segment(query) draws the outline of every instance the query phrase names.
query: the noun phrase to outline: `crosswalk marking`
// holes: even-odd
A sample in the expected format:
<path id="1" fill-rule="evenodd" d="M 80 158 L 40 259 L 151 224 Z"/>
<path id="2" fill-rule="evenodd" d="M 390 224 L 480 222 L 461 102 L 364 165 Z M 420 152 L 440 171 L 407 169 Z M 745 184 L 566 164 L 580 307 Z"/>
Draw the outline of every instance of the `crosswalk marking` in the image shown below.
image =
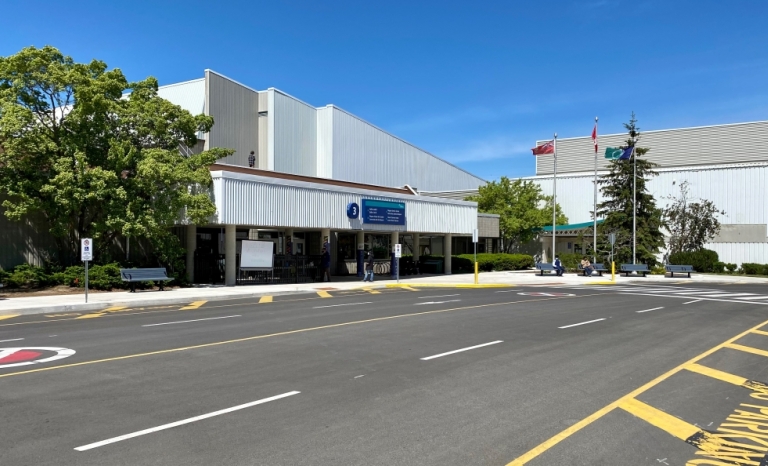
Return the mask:
<path id="1" fill-rule="evenodd" d="M 759 295 L 755 293 L 739 292 L 730 292 L 718 289 L 696 288 L 690 288 L 674 286 L 654 286 L 650 285 L 632 286 L 595 286 L 576 285 L 572 286 L 566 286 L 562 288 L 578 289 L 601 290 L 619 293 L 648 294 L 646 295 L 665 296 L 680 298 L 688 298 L 702 300 L 710 300 L 719 301 L 726 300 L 736 302 L 762 304 L 768 304 L 768 294 L 764 295 Z"/>

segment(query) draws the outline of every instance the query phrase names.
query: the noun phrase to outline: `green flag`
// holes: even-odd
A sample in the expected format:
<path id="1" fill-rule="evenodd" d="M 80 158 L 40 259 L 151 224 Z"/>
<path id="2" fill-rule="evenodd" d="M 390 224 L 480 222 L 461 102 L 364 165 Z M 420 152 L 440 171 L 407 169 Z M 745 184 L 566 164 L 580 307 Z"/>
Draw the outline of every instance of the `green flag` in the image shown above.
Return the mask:
<path id="1" fill-rule="evenodd" d="M 615 160 L 619 159 L 623 152 L 623 149 L 619 148 L 617 148 L 607 147 L 605 151 L 604 158 L 606 159 Z"/>

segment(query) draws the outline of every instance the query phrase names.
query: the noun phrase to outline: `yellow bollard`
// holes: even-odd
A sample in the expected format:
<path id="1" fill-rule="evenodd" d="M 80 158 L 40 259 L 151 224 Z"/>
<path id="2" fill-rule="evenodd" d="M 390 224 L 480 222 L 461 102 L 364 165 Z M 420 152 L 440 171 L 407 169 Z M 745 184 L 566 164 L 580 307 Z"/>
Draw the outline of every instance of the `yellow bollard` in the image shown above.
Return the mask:
<path id="1" fill-rule="evenodd" d="M 475 285 L 479 284 L 478 268 L 478 264 L 476 261 L 474 265 L 474 270 L 475 276 L 474 283 Z"/>
<path id="2" fill-rule="evenodd" d="M 612 277 L 612 281 L 615 282 L 615 262 L 612 261 L 611 264 Z"/>

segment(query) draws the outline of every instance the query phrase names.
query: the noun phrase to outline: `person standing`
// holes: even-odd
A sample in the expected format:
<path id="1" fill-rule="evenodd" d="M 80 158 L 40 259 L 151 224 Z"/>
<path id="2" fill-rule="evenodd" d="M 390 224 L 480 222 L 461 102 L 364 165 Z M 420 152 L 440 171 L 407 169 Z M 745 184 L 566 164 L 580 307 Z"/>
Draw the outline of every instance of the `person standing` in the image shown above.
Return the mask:
<path id="1" fill-rule="evenodd" d="M 323 248 L 322 251 L 321 263 L 322 275 L 321 281 L 326 282 L 326 276 L 329 283 L 331 281 L 330 276 L 330 269 L 331 259 L 330 252 L 325 248 Z"/>
<path id="2" fill-rule="evenodd" d="M 254 151 L 251 151 L 249 156 L 248 159 L 248 163 L 250 168 L 254 168 L 255 164 L 255 159 L 256 159 Z"/>
<path id="3" fill-rule="evenodd" d="M 363 282 L 367 281 L 374 282 L 374 255 L 372 250 L 369 250 L 366 260 L 365 269 L 365 276 Z"/>

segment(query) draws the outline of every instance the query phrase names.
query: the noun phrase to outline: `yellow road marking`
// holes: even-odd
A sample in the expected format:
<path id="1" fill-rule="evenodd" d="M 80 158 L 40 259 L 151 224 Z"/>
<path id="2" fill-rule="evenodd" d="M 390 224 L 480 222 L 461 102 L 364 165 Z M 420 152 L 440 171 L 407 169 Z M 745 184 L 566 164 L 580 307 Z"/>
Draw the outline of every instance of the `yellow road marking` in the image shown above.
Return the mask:
<path id="1" fill-rule="evenodd" d="M 66 317 L 76 316 L 83 315 L 80 313 L 64 313 L 60 314 L 46 314 L 45 317 L 47 318 Z"/>
<path id="2" fill-rule="evenodd" d="M 634 398 L 630 398 L 623 401 L 619 404 L 620 408 L 654 426 L 665 431 L 671 435 L 686 442 L 696 447 L 705 452 L 713 452 L 718 450 L 722 446 L 722 442 L 718 439 L 710 434 L 676 417 L 657 409 Z"/>
<path id="3" fill-rule="evenodd" d="M 405 289 L 411 291 L 418 291 L 418 290 L 412 287 L 408 286 L 403 286 L 400 288 Z"/>
<path id="4" fill-rule="evenodd" d="M 116 312 L 123 310 L 127 308 L 126 306 L 114 306 L 94 313 L 82 315 L 75 319 L 88 319 L 101 317 L 105 315 L 105 313 Z"/>
<path id="5" fill-rule="evenodd" d="M 273 302 L 273 296 L 262 296 L 259 301 L 260 304 L 269 303 Z"/>
<path id="6" fill-rule="evenodd" d="M 0 315 L 0 320 L 3 320 L 13 318 L 18 316 L 21 314 L 9 314 L 7 315 Z"/>
<path id="7" fill-rule="evenodd" d="M 733 342 L 766 325 L 768 321 L 765 321 L 720 344 L 672 369 L 659 376 L 585 418 L 535 447 L 511 462 L 506 466 L 520 466 L 525 464 L 543 453 L 568 437 L 614 410 L 625 400 L 636 397 L 651 388 L 694 363 L 725 347 L 730 347 Z"/>
<path id="8" fill-rule="evenodd" d="M 180 310 L 194 310 L 199 308 L 207 302 L 208 301 L 195 301 L 184 307 L 180 308 Z"/>
<path id="9" fill-rule="evenodd" d="M 377 322 L 396 319 L 451 312 L 464 310 L 527 303 L 534 301 L 541 301 L 571 299 L 600 295 L 598 294 L 563 297 L 555 297 L 478 305 L 421 312 L 369 319 L 295 330 L 222 341 L 168 349 L 109 358 L 79 362 L 70 364 L 40 368 L 4 374 L 0 374 L 0 378 L 16 376 L 26 374 L 62 369 L 81 366 L 162 354 L 172 353 L 190 350 L 263 339 L 312 331 L 356 325 L 373 322 Z"/>
<path id="10" fill-rule="evenodd" d="M 317 291 L 318 296 L 319 296 L 322 298 L 331 298 L 332 296 L 331 294 L 326 291 Z"/>
<path id="11" fill-rule="evenodd" d="M 122 310 L 127 308 L 127 306 L 113 306 L 115 307 L 110 307 L 100 312 L 113 312 Z"/>
<path id="12" fill-rule="evenodd" d="M 738 344 L 729 344 L 725 346 L 728 348 L 737 350 L 749 353 L 768 357 L 768 351 L 756 348 L 746 346 Z"/>
<path id="13" fill-rule="evenodd" d="M 760 330 L 755 330 L 751 333 L 753 333 L 761 335 L 768 336 L 768 332 Z"/>
<path id="14" fill-rule="evenodd" d="M 728 373 L 721 371 L 697 364 L 692 364 L 686 367 L 687 370 L 703 375 L 725 382 L 741 386 L 748 381 L 748 379 Z"/>
<path id="15" fill-rule="evenodd" d="M 381 294 L 381 292 L 368 287 L 367 288 L 363 288 L 363 290 L 371 294 Z"/>

